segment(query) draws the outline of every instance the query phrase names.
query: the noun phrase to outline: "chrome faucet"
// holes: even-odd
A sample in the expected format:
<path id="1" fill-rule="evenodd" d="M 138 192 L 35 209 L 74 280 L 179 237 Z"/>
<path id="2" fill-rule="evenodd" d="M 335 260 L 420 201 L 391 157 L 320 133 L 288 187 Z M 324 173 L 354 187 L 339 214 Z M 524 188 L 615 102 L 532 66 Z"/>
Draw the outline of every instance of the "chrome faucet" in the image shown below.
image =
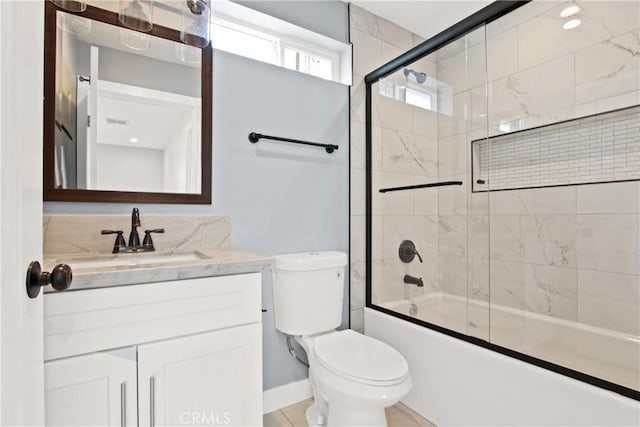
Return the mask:
<path id="1" fill-rule="evenodd" d="M 140 216 L 138 208 L 133 208 L 131 219 L 131 232 L 130 232 L 128 244 L 125 244 L 125 242 L 122 230 L 101 230 L 101 235 L 117 234 L 112 253 L 123 253 L 146 252 L 155 251 L 155 249 L 151 235 L 151 233 L 164 233 L 164 229 L 157 229 L 145 230 L 145 236 L 142 245 L 140 243 L 139 235 L 136 228 L 141 226 Z"/>
<path id="2" fill-rule="evenodd" d="M 405 274 L 403 281 L 407 284 L 412 284 L 417 286 L 418 287 L 423 287 L 424 285 L 422 278 L 418 278 L 407 274 Z"/>

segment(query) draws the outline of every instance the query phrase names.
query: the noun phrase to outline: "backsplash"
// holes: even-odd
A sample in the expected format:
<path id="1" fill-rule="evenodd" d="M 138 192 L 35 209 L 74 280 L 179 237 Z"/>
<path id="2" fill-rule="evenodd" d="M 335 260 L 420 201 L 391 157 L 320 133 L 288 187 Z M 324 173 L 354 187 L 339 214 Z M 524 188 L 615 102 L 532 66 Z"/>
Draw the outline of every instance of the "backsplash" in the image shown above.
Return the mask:
<path id="1" fill-rule="evenodd" d="M 115 235 L 100 235 L 101 229 L 122 230 L 127 241 L 131 227 L 131 214 L 113 215 L 78 215 L 57 214 L 43 216 L 43 251 L 45 257 L 57 254 L 86 253 L 110 253 L 113 247 Z M 146 229 L 164 228 L 166 233 L 153 235 L 156 250 L 177 249 L 225 248 L 230 246 L 231 232 L 231 225 L 230 218 L 225 216 L 169 215 L 148 215 L 140 214 L 142 226 L 137 228 L 141 241 Z"/>

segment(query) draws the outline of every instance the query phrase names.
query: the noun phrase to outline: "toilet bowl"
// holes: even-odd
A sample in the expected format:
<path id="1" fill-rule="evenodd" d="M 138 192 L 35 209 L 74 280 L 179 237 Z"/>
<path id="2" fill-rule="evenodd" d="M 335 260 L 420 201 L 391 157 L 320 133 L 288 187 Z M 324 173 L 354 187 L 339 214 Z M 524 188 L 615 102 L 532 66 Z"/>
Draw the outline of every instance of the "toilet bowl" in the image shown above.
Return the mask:
<path id="1" fill-rule="evenodd" d="M 293 336 L 306 352 L 309 363 L 309 376 L 315 400 L 306 414 L 309 425 L 344 426 L 387 426 L 385 408 L 398 402 L 410 391 L 412 384 L 407 362 L 399 352 L 383 342 L 351 330 L 335 330 L 341 324 L 344 289 L 344 272 L 348 256 L 341 252 L 311 252 L 311 253 L 276 255 L 273 286 L 275 321 L 276 329 L 288 335 Z"/>
<path id="2" fill-rule="evenodd" d="M 310 337 L 297 337 L 296 341 L 306 350 L 310 367 L 310 378 L 314 394 L 314 403 L 307 411 L 307 420 L 310 426 L 317 425 L 340 426 L 386 426 L 385 408 L 393 405 L 407 395 L 412 386 L 407 363 L 400 353 L 385 343 L 350 330 L 331 332 Z"/>

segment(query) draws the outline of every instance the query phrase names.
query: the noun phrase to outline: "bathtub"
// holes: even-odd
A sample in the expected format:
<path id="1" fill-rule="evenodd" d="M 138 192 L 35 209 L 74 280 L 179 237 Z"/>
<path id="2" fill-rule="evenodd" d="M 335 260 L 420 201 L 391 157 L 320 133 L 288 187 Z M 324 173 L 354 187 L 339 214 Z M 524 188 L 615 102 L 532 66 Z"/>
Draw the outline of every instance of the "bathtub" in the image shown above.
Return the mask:
<path id="1" fill-rule="evenodd" d="M 365 334 L 383 340 L 396 348 L 408 359 L 415 386 L 403 402 L 438 425 L 640 425 L 640 402 L 447 335 L 386 314 L 371 308 L 365 308 Z M 470 301 L 450 294 L 437 293 L 384 304 L 384 308 L 487 341 L 490 331 L 492 343 L 583 372 L 635 389 L 640 388 L 640 342 L 638 337 L 497 305 L 479 301 Z"/>

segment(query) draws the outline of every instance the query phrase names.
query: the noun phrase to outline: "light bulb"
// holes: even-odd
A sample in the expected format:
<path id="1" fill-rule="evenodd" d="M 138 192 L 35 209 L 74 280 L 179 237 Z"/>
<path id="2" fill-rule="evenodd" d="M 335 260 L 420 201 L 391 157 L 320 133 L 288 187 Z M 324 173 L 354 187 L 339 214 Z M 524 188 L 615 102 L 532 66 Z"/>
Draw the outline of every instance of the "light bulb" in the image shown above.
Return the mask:
<path id="1" fill-rule="evenodd" d="M 208 46 L 210 39 L 210 22 L 211 12 L 207 1 L 203 0 L 186 0 L 182 10 L 182 26 L 180 36 L 181 41 L 189 45 L 202 48 Z"/>
<path id="2" fill-rule="evenodd" d="M 57 18 L 56 23 L 57 27 L 64 31 L 77 35 L 85 35 L 91 32 L 92 25 L 91 21 L 85 18 L 61 12 L 59 12 Z"/>
<path id="3" fill-rule="evenodd" d="M 120 28 L 120 40 L 122 44 L 134 50 L 140 51 L 148 49 L 150 44 L 150 35 L 130 30 L 124 28 Z"/>
<path id="4" fill-rule="evenodd" d="M 69 11 L 76 12 L 84 12 L 87 6 L 85 1 L 69 0 L 51 0 L 52 3 L 61 8 Z"/>
<path id="5" fill-rule="evenodd" d="M 200 64 L 201 60 L 202 50 L 195 47 L 183 44 L 179 44 L 175 43 L 175 53 L 177 58 L 181 61 L 188 64 Z"/>
<path id="6" fill-rule="evenodd" d="M 120 0 L 119 7 L 118 19 L 121 24 L 131 29 L 144 32 L 148 32 L 152 30 L 153 0 Z"/>

